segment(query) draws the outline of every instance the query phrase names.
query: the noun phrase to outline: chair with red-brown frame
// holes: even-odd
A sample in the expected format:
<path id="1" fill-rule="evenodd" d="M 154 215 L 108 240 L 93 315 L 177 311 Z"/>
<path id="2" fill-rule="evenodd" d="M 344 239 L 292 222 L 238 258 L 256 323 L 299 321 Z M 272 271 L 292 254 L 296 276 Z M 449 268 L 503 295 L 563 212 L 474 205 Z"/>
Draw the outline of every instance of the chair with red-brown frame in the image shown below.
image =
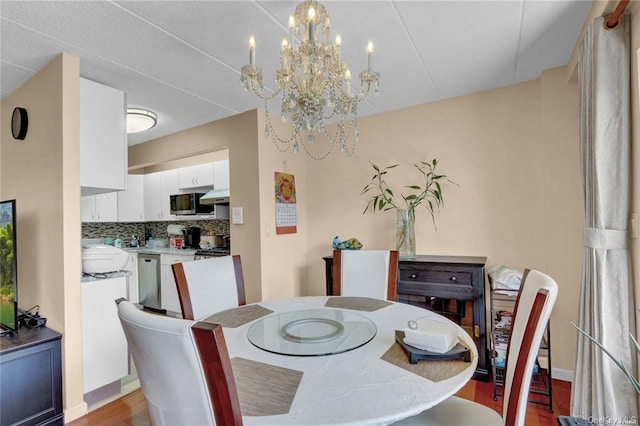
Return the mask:
<path id="1" fill-rule="evenodd" d="M 172 268 L 178 292 L 183 318 L 194 320 L 201 320 L 215 313 L 240 306 L 245 305 L 246 301 L 241 260 L 239 255 L 215 257 L 192 261 L 173 264 Z"/>
<path id="2" fill-rule="evenodd" d="M 519 293 L 517 297 L 507 351 L 506 370 L 502 415 L 487 407 L 474 402 L 457 397 L 451 397 L 436 406 L 417 415 L 393 424 L 401 426 L 427 425 L 432 426 L 498 425 L 524 426 L 529 391 L 533 370 L 539 347 L 558 293 L 558 286 L 552 278 L 541 272 L 527 269 L 524 273 Z"/>
<path id="3" fill-rule="evenodd" d="M 222 425 L 239 426 L 243 424 L 236 385 L 221 325 L 181 319 L 150 313 L 139 309 L 131 302 L 121 299 L 116 301 L 118 313 L 129 347 L 146 401 L 152 425 Z"/>

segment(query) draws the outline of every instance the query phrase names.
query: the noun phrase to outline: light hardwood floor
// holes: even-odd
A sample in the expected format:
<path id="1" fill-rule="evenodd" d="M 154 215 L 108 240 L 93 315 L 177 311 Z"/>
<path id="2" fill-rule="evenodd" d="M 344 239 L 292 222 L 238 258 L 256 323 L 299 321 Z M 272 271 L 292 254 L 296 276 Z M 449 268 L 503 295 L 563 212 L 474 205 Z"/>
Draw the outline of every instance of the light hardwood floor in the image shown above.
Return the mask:
<path id="1" fill-rule="evenodd" d="M 91 426 L 96 425 L 117 426 L 121 425 L 134 426 L 147 426 L 151 424 L 144 396 L 141 390 L 137 390 L 70 423 L 69 426 Z M 530 403 L 527 411 L 526 426 L 537 426 L 558 425 L 557 419 L 558 415 L 569 415 L 569 410 L 571 387 L 569 382 L 553 380 L 553 413 L 549 413 L 547 407 Z M 497 401 L 493 401 L 493 390 L 492 383 L 472 380 L 456 394 L 463 398 L 469 399 L 492 408 L 500 413 L 502 403 L 500 397 Z"/>

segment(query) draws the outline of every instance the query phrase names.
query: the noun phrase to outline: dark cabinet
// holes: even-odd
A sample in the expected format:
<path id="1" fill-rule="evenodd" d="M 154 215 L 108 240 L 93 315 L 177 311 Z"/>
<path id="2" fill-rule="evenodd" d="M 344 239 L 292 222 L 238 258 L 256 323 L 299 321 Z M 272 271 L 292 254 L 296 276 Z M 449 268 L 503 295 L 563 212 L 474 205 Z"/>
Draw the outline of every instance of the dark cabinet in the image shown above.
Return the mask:
<path id="1" fill-rule="evenodd" d="M 61 351 L 61 335 L 53 330 L 43 327 L 30 329 L 22 327 L 17 334 L 0 337 L 0 425 L 19 425 L 23 426 L 32 425 L 63 425 Z"/>
<path id="2" fill-rule="evenodd" d="M 422 307 L 436 312 L 450 319 L 462 327 L 473 339 L 476 344 L 479 357 L 474 379 L 488 380 L 490 371 L 489 354 L 487 345 L 484 267 L 487 257 L 451 256 L 430 256 L 422 255 L 412 259 L 400 259 L 398 279 L 397 301 Z M 325 257 L 326 287 L 327 295 L 332 295 L 333 259 L 330 255 Z"/>

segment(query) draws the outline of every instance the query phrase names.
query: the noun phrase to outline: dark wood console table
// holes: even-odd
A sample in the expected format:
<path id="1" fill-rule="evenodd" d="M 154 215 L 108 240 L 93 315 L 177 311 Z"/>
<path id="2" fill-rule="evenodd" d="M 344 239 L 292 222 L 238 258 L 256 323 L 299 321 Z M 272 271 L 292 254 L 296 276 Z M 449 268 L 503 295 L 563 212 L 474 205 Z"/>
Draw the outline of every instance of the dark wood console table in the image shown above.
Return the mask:
<path id="1" fill-rule="evenodd" d="M 473 378 L 486 381 L 490 374 L 490 360 L 487 343 L 484 266 L 486 262 L 486 257 L 457 256 L 434 256 L 420 255 L 413 259 L 400 259 L 398 280 L 397 301 L 422 307 L 436 312 L 454 321 L 469 333 L 476 344 L 479 356 L 477 369 Z M 333 256 L 324 256 L 326 277 L 326 295 L 332 295 L 333 269 Z"/>
<path id="2" fill-rule="evenodd" d="M 21 327 L 18 333 L 0 337 L 0 425 L 63 425 L 61 350 L 61 334 L 45 327 L 31 328 Z"/>

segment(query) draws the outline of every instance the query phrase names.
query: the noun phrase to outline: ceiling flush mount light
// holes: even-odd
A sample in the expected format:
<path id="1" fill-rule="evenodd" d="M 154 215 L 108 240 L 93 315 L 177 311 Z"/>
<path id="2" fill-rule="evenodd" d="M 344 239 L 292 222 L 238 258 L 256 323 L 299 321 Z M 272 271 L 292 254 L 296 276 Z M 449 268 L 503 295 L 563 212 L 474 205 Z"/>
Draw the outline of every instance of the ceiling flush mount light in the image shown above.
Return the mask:
<path id="1" fill-rule="evenodd" d="M 153 127 L 157 124 L 157 115 L 151 111 L 143 109 L 133 108 L 127 108 L 127 133 L 135 133 L 147 130 Z"/>
<path id="2" fill-rule="evenodd" d="M 282 41 L 279 64 L 276 70 L 276 90 L 272 93 L 265 93 L 262 78 L 262 70 L 255 65 L 256 40 L 253 34 L 249 40 L 250 63 L 241 68 L 241 82 L 245 90 L 264 100 L 266 116 L 265 135 L 272 138 L 279 150 L 286 151 L 291 147 L 296 154 L 302 147 L 309 157 L 317 160 L 326 158 L 336 146 L 349 157 L 353 155 L 359 136 L 357 121 L 357 107 L 368 95 L 373 86 L 378 93 L 379 73 L 372 71 L 373 42 L 369 42 L 367 47 L 368 69 L 359 73 L 360 88 L 352 88 L 350 68 L 340 58 L 342 39 L 338 33 L 333 43 L 330 37 L 330 20 L 324 6 L 314 0 L 307 0 L 297 6 L 294 14 L 288 20 L 289 36 Z M 268 101 L 281 95 L 281 118 L 292 125 L 292 135 L 287 139 L 282 139 L 275 134 L 268 110 Z M 329 147 L 323 154 L 315 155 L 316 149 L 311 152 L 308 146 L 315 141 L 315 132 L 325 135 L 329 141 Z M 335 132 L 329 133 L 324 123 L 338 119 Z"/>

